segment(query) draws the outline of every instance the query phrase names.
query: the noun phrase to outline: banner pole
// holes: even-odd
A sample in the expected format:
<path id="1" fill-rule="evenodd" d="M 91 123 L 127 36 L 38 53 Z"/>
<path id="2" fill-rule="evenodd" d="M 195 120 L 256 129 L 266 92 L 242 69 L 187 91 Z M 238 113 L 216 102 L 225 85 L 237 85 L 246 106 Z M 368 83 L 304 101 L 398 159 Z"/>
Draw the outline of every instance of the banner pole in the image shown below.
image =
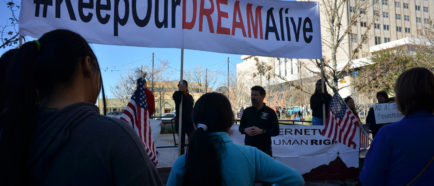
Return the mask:
<path id="1" fill-rule="evenodd" d="M 23 42 L 23 38 L 22 35 L 19 35 L 19 49 L 21 47 Z"/>
<path id="2" fill-rule="evenodd" d="M 185 145 L 181 143 L 181 135 L 185 135 L 186 134 L 182 134 L 182 119 L 183 113 L 182 115 L 183 101 L 183 95 L 181 95 L 181 101 L 179 107 L 179 118 L 178 139 L 178 144 L 179 144 L 178 148 L 179 156 L 185 153 L 183 151 L 182 153 L 183 145 Z M 181 62 L 180 79 L 179 84 L 183 79 L 183 72 L 184 54 L 184 48 L 181 48 Z"/>
<path id="3" fill-rule="evenodd" d="M 154 92 L 154 51 L 152 54 L 152 92 Z M 161 108 L 161 105 L 160 106 Z"/>
<path id="4" fill-rule="evenodd" d="M 323 58 L 319 61 L 321 61 L 321 83 L 322 93 L 325 94 L 325 89 L 326 89 L 325 85 L 325 81 L 324 64 L 324 60 Z M 322 107 L 323 119 L 322 117 L 323 121 L 323 125 L 325 126 L 326 122 L 326 108 L 325 103 L 323 103 Z"/>
<path id="5" fill-rule="evenodd" d="M 227 74 L 228 72 L 227 77 L 227 91 L 228 89 L 227 96 L 228 100 L 230 97 L 229 93 L 230 95 L 230 85 L 229 81 L 230 73 L 229 61 L 229 57 L 227 57 Z"/>

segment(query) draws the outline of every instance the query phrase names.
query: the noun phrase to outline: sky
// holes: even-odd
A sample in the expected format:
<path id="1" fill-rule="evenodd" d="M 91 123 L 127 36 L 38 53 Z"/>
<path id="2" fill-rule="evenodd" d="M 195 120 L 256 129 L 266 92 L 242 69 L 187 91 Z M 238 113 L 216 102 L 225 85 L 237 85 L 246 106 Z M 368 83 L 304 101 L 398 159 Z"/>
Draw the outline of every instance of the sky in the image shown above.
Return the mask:
<path id="1" fill-rule="evenodd" d="M 126 74 L 134 69 L 143 65 L 151 66 L 152 60 L 152 53 L 155 53 L 154 63 L 156 67 L 162 61 L 168 61 L 167 79 L 172 80 L 179 80 L 180 76 L 181 49 L 154 48 L 121 46 L 94 44 L 90 44 L 98 59 L 101 69 L 106 95 L 109 99 L 114 97 L 111 91 L 116 84 L 120 81 L 122 76 L 126 76 Z M 200 67 L 216 73 L 217 82 L 214 88 L 221 86 L 227 81 L 227 58 L 229 57 L 231 73 L 236 74 L 236 64 L 242 62 L 241 55 L 226 54 L 193 50 L 184 50 L 184 71 L 191 71 L 196 68 Z M 0 0 L 0 26 L 6 25 L 10 16 L 10 11 L 7 9 L 6 4 L 9 0 Z M 35 38 L 26 37 L 26 41 L 30 41 L 35 40 Z M 0 49 L 0 55 L 7 51 L 7 49 Z M 14 0 L 15 3 L 20 3 L 20 1 Z"/>

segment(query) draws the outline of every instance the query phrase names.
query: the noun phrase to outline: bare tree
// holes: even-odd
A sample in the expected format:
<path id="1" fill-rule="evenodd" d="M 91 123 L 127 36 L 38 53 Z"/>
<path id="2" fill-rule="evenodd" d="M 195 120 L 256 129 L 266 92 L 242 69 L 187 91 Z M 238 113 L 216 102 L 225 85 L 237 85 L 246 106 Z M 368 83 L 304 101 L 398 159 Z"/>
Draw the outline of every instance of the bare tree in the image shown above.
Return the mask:
<path id="1" fill-rule="evenodd" d="M 217 74 L 219 74 L 215 71 L 212 71 L 205 69 L 204 70 L 202 66 L 199 66 L 190 71 L 186 71 L 184 77 L 184 79 L 192 83 L 188 84 L 192 87 L 188 87 L 192 90 L 196 92 L 203 92 L 203 93 L 207 92 L 207 89 L 215 86 L 217 82 Z"/>
<path id="2" fill-rule="evenodd" d="M 116 98 L 120 99 L 123 104 L 127 105 L 129 100 L 131 97 L 134 91 L 135 91 L 136 81 L 139 77 L 141 77 L 145 78 L 148 83 L 147 84 L 148 88 L 152 86 L 151 76 L 152 74 L 151 68 L 148 66 L 142 66 L 128 72 L 125 76 L 121 76 L 121 79 L 115 87 L 112 87 L 111 91 Z M 154 70 L 154 82 L 157 81 L 163 81 L 165 78 L 166 80 L 164 72 L 167 70 L 168 63 L 167 61 L 160 61 L 160 63 Z"/>
<path id="3" fill-rule="evenodd" d="M 18 21 L 17 12 L 18 12 L 20 8 L 21 7 L 12 0 L 10 0 L 5 3 L 7 7 L 10 12 L 10 16 L 8 18 L 9 23 L 6 25 L 1 26 L 0 35 L 1 43 L 0 48 L 12 47 L 17 45 L 20 37 L 18 30 Z"/>
<path id="4" fill-rule="evenodd" d="M 338 87 L 338 81 L 348 74 L 353 64 L 353 59 L 358 58 L 363 46 L 369 40 L 368 36 L 375 19 L 376 21 L 379 15 L 374 14 L 374 20 L 368 20 L 367 12 L 372 1 L 362 0 L 357 0 L 353 1 L 347 0 L 320 0 L 322 24 L 322 31 L 321 35 L 322 41 L 323 51 L 327 51 L 323 55 L 326 80 L 327 85 L 335 92 L 346 87 Z M 275 67 L 271 64 L 262 62 L 256 58 L 257 64 L 257 71 L 254 75 L 261 75 L 264 79 L 276 78 L 285 81 L 289 81 L 284 77 L 275 73 Z M 313 66 L 311 61 L 305 61 L 299 66 L 315 76 L 320 77 L 321 60 L 313 60 Z M 290 86 L 295 88 L 303 92 L 308 93 L 302 84 L 298 84 L 294 82 L 290 82 Z M 357 29 L 358 24 L 360 27 L 359 32 L 353 34 L 353 29 Z"/>
<path id="5" fill-rule="evenodd" d="M 338 87 L 338 80 L 347 75 L 353 63 L 353 59 L 358 58 L 364 42 L 367 42 L 369 32 L 375 20 L 379 18 L 379 13 L 375 14 L 376 9 L 374 9 L 374 20 L 369 20 L 367 14 L 371 1 L 362 0 L 358 1 L 338 0 L 321 0 L 321 9 L 325 22 L 322 26 L 322 44 L 325 49 L 326 53 L 324 53 L 324 64 L 326 80 L 327 85 L 336 93 L 342 87 Z M 357 34 L 353 33 L 353 29 L 357 29 L 358 24 L 360 27 L 360 40 Z M 319 70 L 321 68 L 321 64 L 320 60 L 314 60 L 316 66 Z M 319 75 L 319 71 L 311 71 Z M 348 50 L 345 50 L 348 46 Z"/>

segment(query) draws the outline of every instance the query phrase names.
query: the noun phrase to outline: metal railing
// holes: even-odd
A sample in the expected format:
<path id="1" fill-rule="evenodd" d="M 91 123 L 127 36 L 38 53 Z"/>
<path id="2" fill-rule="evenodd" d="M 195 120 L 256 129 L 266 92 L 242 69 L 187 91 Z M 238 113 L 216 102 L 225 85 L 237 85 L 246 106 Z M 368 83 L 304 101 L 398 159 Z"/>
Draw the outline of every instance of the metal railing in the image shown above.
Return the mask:
<path id="1" fill-rule="evenodd" d="M 300 120 L 278 120 L 280 126 L 281 125 L 307 125 L 312 123 L 312 121 Z M 236 124 L 240 124 L 240 119 L 236 119 L 235 122 Z"/>
<path id="2" fill-rule="evenodd" d="M 158 117 L 152 117 L 152 119 L 161 120 L 162 122 L 163 123 L 160 134 L 167 132 L 170 128 L 170 132 L 166 133 L 167 134 L 172 134 L 173 138 L 173 144 L 175 145 L 165 146 L 158 146 L 155 148 L 170 148 L 177 147 L 178 145 L 176 141 L 176 138 L 177 132 L 175 129 L 175 120 L 173 119 L 166 120 L 162 120 L 164 118 Z M 312 121 L 298 120 L 277 120 L 279 121 L 279 125 L 308 125 L 312 123 Z M 236 119 L 235 122 L 235 124 L 240 124 L 240 119 Z"/>

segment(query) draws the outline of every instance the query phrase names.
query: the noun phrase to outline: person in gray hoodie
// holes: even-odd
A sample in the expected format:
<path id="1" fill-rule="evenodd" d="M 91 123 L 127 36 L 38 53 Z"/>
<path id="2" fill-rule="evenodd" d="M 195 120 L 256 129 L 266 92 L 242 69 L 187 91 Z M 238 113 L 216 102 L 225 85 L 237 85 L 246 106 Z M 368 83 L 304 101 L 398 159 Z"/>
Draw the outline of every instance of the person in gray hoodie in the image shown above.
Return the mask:
<path id="1" fill-rule="evenodd" d="M 7 83 L 8 91 L 5 110 L 0 113 L 4 121 L 0 123 L 0 185 L 89 185 L 162 185 L 157 172 L 145 152 L 144 147 L 131 127 L 119 120 L 101 116 L 95 104 L 102 86 L 101 74 L 97 59 L 89 45 L 79 34 L 66 30 L 55 30 L 45 34 L 36 41 L 27 42 L 20 48 L 8 73 Z"/>

